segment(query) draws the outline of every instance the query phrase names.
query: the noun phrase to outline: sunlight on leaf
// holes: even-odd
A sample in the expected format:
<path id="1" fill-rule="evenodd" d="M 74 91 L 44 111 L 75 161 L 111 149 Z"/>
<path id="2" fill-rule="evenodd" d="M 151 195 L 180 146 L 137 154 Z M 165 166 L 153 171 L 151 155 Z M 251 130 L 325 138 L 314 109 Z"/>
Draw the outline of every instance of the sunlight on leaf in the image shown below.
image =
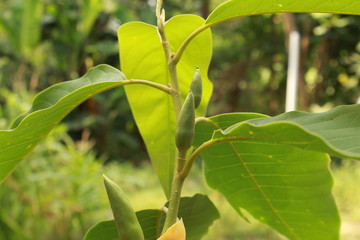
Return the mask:
<path id="1" fill-rule="evenodd" d="M 360 1 L 356 0 L 308 0 L 304 0 L 300 1 L 296 0 L 277 0 L 273 1 L 255 0 L 250 1 L 238 0 L 230 0 L 217 7 L 209 16 L 206 21 L 205 25 L 211 25 L 233 18 L 242 16 L 281 12 L 321 12 L 343 14 L 351 14 L 360 15 Z"/>
<path id="2" fill-rule="evenodd" d="M 173 173 L 176 149 L 175 144 L 175 114 L 171 96 L 165 94 L 157 91 L 139 86 L 127 86 L 125 89 L 135 119 L 145 143 L 153 165 L 163 187 L 165 194 L 169 197 Z M 120 52 L 121 69 L 129 79 L 143 79 L 162 84 L 168 86 L 169 82 L 166 60 L 156 27 L 151 25 L 138 22 L 131 22 L 121 26 L 118 32 Z M 212 47 L 211 32 L 208 30 L 201 34 L 189 45 L 177 67 L 180 89 L 183 97 L 185 97 L 189 89 L 191 81 L 197 66 L 201 70 L 203 82 L 203 99 L 197 113 L 198 116 L 204 116 L 212 90 L 212 85 L 207 77 L 207 73 L 210 62 Z M 173 52 L 177 49 L 185 38 L 193 31 L 200 26 L 204 24 L 204 19 L 194 15 L 180 15 L 170 19 L 166 24 L 165 30 Z"/>

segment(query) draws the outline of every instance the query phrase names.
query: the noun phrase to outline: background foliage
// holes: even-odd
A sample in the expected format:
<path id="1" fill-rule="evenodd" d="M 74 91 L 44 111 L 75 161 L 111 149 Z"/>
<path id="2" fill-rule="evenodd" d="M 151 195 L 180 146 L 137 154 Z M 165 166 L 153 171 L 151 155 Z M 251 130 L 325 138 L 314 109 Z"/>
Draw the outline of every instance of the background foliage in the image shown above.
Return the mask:
<path id="1" fill-rule="evenodd" d="M 1 206 L 8 206 L 0 209 L 0 239 L 54 239 L 78 239 L 89 226 L 96 222 L 98 216 L 107 214 L 107 202 L 99 196 L 105 196 L 98 178 L 103 171 L 117 172 L 113 176 L 124 175 L 117 180 L 127 182 L 136 207 L 156 208 L 165 201 L 161 193 L 154 190 L 158 186 L 152 170 L 148 169 L 146 151 L 133 120 L 122 87 L 99 95 L 87 101 L 65 120 L 65 124 L 57 128 L 4 185 L 0 186 Z M 155 24 L 154 1 L 136 0 L 28 0 L 0 0 L 0 35 L 0 127 L 5 130 L 17 115 L 28 110 L 32 98 L 35 93 L 53 84 L 78 77 L 97 64 L 106 63 L 118 68 L 119 64 L 116 30 L 122 23 L 137 20 Z M 208 74 L 214 85 L 214 92 L 208 114 L 236 111 L 251 111 L 274 115 L 284 111 L 285 88 L 287 61 L 286 53 L 288 27 L 282 14 L 246 17 L 223 23 L 213 29 L 214 54 Z M 335 105 L 355 103 L 359 97 L 360 61 L 359 17 L 327 14 L 295 14 L 295 24 L 301 34 L 300 94 L 299 110 L 312 110 L 327 109 Z M 225 227 L 231 222 L 237 222 L 231 209 L 221 203 L 222 198 L 214 194 L 214 201 L 229 214 L 213 227 L 213 232 L 220 239 L 272 239 L 279 238 L 266 228 L 239 223 L 244 229 L 234 232 Z M 346 189 L 336 186 L 335 191 L 341 209 L 352 222 L 344 225 L 351 228 L 358 223 L 360 214 L 351 210 L 357 199 L 349 195 L 353 185 L 350 177 L 359 178 L 359 168 L 355 163 L 335 168 L 335 183 L 349 185 Z M 210 9 L 224 1 L 212 0 L 173 0 L 164 2 L 168 17 L 181 13 L 192 13 L 206 17 Z M 194 180 L 186 184 L 189 192 L 194 188 L 205 190 L 195 175 Z M 153 199 L 144 206 L 136 199 Z M 130 161 L 132 165 L 120 166 L 116 162 Z M 141 167 L 133 173 L 132 164 Z M 23 206 L 17 204 L 20 198 Z M 37 216 L 36 221 L 30 216 Z M 21 227 L 22 231 L 15 233 Z"/>

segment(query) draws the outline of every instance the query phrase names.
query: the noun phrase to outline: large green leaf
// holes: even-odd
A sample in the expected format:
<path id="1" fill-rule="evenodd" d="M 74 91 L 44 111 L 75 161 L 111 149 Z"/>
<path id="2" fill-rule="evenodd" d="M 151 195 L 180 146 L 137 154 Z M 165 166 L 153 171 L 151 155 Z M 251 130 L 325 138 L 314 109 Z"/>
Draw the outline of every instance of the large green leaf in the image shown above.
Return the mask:
<path id="1" fill-rule="evenodd" d="M 159 177 L 166 195 L 169 197 L 174 167 L 174 163 L 176 151 L 174 138 L 175 132 L 175 114 L 171 96 L 147 88 L 127 86 L 125 90 L 130 103 L 133 114 L 142 136 L 144 140 L 153 165 Z M 145 79 L 150 81 L 166 85 L 170 84 L 168 76 L 166 60 L 156 27 L 146 24 L 138 22 L 133 22 L 122 25 L 118 31 L 120 51 L 121 68 L 128 78 L 135 79 Z M 202 74 L 203 82 L 203 100 L 197 112 L 198 117 L 204 115 L 212 90 L 212 86 L 207 77 L 207 72 L 210 61 L 212 45 L 211 38 L 211 32 L 208 30 L 201 34 L 190 43 L 177 67 L 180 88 L 183 98 L 188 91 L 193 75 L 197 66 L 199 67 Z M 180 15 L 169 20 L 164 27 L 173 52 L 175 51 L 186 37 L 197 28 L 204 24 L 204 19 L 194 15 Z"/>
<path id="2" fill-rule="evenodd" d="M 303 150 L 293 147 L 287 147 L 280 144 L 250 142 L 235 142 L 219 144 L 208 149 L 202 154 L 205 162 L 204 171 L 209 186 L 221 192 L 235 209 L 240 212 L 240 208 L 245 209 L 258 220 L 267 224 L 290 239 L 318 240 L 327 239 L 338 239 L 340 222 L 336 207 L 331 193 L 332 181 L 329 169 L 329 157 L 325 154 Z"/>
<path id="3" fill-rule="evenodd" d="M 353 14 L 360 14 L 360 2 L 357 0 L 304 0 L 300 1 L 296 0 L 275 0 L 271 1 L 257 0 L 230 0 L 217 7 L 209 16 L 206 21 L 206 25 L 212 25 L 235 17 L 278 12 L 323 12 L 330 13 Z"/>
<path id="4" fill-rule="evenodd" d="M 205 195 L 197 194 L 192 197 L 184 197 L 180 199 L 179 214 L 179 218 L 183 219 L 187 235 L 187 240 L 200 240 L 208 231 L 208 229 L 215 220 L 219 218 L 219 214 L 216 208 L 209 198 Z M 146 240 L 155 240 L 160 236 L 163 226 L 165 218 L 165 214 L 164 211 L 152 209 L 135 212 L 143 230 L 144 234 Z M 85 240 L 93 240 L 97 239 L 104 240 L 113 240 L 112 236 L 117 236 L 117 232 L 115 223 L 113 220 L 107 221 L 97 224 L 89 230 L 84 239 Z M 101 234 L 110 238 L 101 237 L 103 238 L 96 238 L 102 235 Z"/>
<path id="5" fill-rule="evenodd" d="M 339 218 L 333 198 L 331 194 L 332 180 L 329 170 L 329 159 L 327 153 L 356 158 L 360 158 L 360 105 L 338 107 L 328 112 L 319 114 L 296 112 L 286 113 L 274 118 L 262 118 L 258 115 L 244 114 L 226 114 L 199 121 L 196 127 L 197 135 L 194 145 L 199 146 L 205 142 L 209 147 L 202 154 L 204 161 L 204 171 L 207 181 L 211 187 L 223 193 L 232 206 L 241 213 L 239 208 L 244 208 L 257 219 L 269 225 L 291 239 L 339 239 Z"/>
<path id="6" fill-rule="evenodd" d="M 58 84 L 51 87 L 38 94 L 34 99 L 32 108 L 28 113 L 17 120 L 12 130 L 0 130 L 0 183 L 19 165 L 22 160 L 37 144 L 43 138 L 72 110 L 82 102 L 90 97 L 108 89 L 123 85 L 130 81 L 125 81 L 125 76 L 118 70 L 109 66 L 101 65 L 92 69 L 79 79 Z"/>
<path id="7" fill-rule="evenodd" d="M 305 150 L 310 150 L 329 153 L 329 154 L 341 157 L 347 157 L 360 159 L 360 104 L 337 107 L 327 112 L 321 113 L 289 112 L 272 118 L 256 119 L 236 124 L 223 131 L 217 131 L 213 139 L 226 138 L 231 138 L 233 137 L 254 140 L 258 142 L 262 142 L 289 145 L 301 148 Z"/>

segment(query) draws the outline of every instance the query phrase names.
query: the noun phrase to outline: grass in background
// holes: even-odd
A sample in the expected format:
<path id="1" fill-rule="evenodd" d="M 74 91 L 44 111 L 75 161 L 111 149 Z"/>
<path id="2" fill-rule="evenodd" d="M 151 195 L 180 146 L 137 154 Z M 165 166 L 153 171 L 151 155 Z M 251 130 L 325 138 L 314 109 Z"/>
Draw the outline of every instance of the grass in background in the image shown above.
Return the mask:
<path id="1" fill-rule="evenodd" d="M 0 187 L 0 240 L 22 240 L 29 239 L 46 240 L 55 239 L 59 240 L 82 239 L 84 232 L 98 220 L 106 217 L 108 204 L 101 180 L 102 174 L 102 163 L 95 158 L 95 154 L 90 151 L 91 147 L 90 142 L 83 141 L 78 144 L 73 142 L 66 133 L 66 129 L 63 125 L 56 128 L 14 172 Z"/>

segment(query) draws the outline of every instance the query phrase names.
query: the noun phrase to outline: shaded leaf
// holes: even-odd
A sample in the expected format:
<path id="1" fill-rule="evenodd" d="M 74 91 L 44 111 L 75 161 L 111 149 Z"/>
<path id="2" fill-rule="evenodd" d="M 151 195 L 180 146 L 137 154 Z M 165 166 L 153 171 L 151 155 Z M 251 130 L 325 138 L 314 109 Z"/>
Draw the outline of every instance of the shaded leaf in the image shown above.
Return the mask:
<path id="1" fill-rule="evenodd" d="M 216 208 L 209 198 L 205 195 L 197 194 L 192 197 L 182 197 L 180 201 L 179 212 L 179 218 L 182 218 L 186 229 L 187 240 L 198 240 L 208 232 L 208 229 L 214 221 L 220 217 L 220 216 Z M 165 219 L 165 211 L 154 209 L 149 209 L 136 212 L 137 218 L 143 230 L 145 240 L 156 240 L 161 234 Z M 90 229 L 83 240 L 91 240 L 103 233 L 106 236 L 110 236 L 109 240 L 114 239 L 110 237 L 117 236 L 117 232 L 115 220 L 101 222 Z M 105 239 L 108 240 L 107 238 L 99 238 L 99 240 Z"/>
<path id="2" fill-rule="evenodd" d="M 86 240 L 118 240 L 118 233 L 116 227 L 115 221 L 114 220 L 110 220 L 108 221 L 104 221 L 100 222 L 89 229 L 83 239 Z"/>
<path id="3" fill-rule="evenodd" d="M 216 219 L 218 219 L 220 216 L 216 208 L 209 198 L 205 195 L 197 194 L 192 197 L 182 197 L 180 201 L 179 212 L 178 217 L 182 219 L 184 223 L 186 231 L 186 240 L 197 240 L 202 238 L 208 231 L 208 229 Z M 160 236 L 164 223 L 165 217 L 165 213 L 160 210 L 144 210 L 136 213 L 140 223 L 143 229 L 144 235 L 146 240 L 156 240 Z"/>
<path id="4" fill-rule="evenodd" d="M 196 240 L 200 239 L 208 232 L 208 228 L 211 226 L 214 221 L 220 217 L 219 213 L 215 206 L 208 197 L 207 195 L 197 194 L 192 197 L 182 197 L 180 204 L 179 215 L 178 217 L 183 219 L 185 225 L 187 240 Z"/>
<path id="5" fill-rule="evenodd" d="M 158 175 L 164 190 L 165 194 L 169 197 L 173 173 L 176 150 L 175 145 L 175 114 L 171 96 L 147 88 L 127 86 L 125 90 L 130 103 L 133 114 L 145 143 L 153 165 Z M 118 31 L 120 51 L 121 69 L 129 79 L 143 79 L 166 85 L 170 84 L 168 74 L 166 60 L 156 27 L 146 24 L 138 22 L 133 22 L 122 25 Z M 203 84 L 203 98 L 200 106 L 197 110 L 197 116 L 204 116 L 206 109 L 212 90 L 212 85 L 208 79 L 207 72 L 210 61 L 212 44 L 211 39 L 211 31 L 207 30 L 192 41 L 184 53 L 177 67 L 180 89 L 183 97 L 185 97 L 189 89 L 193 75 L 197 66 L 201 69 Z M 204 19 L 194 15 L 180 15 L 169 20 L 165 25 L 166 34 L 172 48 L 171 50 L 175 52 L 185 38 L 198 27 L 204 24 Z"/>
<path id="6" fill-rule="evenodd" d="M 144 234 L 145 240 L 156 240 L 157 236 L 161 235 L 161 228 L 165 218 L 165 214 L 163 211 L 152 209 L 144 210 L 136 212 L 137 218 L 142 228 Z M 108 221 L 104 221 L 97 224 L 90 228 L 86 234 L 83 240 L 113 240 L 118 239 L 118 234 L 116 226 L 115 220 L 110 220 Z"/>
<path id="7" fill-rule="evenodd" d="M 180 201 L 179 212 L 179 218 L 182 218 L 186 229 L 187 240 L 198 240 L 208 232 L 208 229 L 214 221 L 220 217 L 220 216 L 216 208 L 209 198 L 205 195 L 197 194 L 192 197 L 182 197 Z M 143 230 L 145 240 L 156 240 L 161 234 L 165 219 L 165 211 L 154 209 L 149 209 L 136 212 L 136 216 Z M 117 236 L 117 232 L 115 220 L 101 222 L 90 229 L 83 240 L 91 240 L 103 233 L 107 236 L 111 237 L 113 236 Z M 108 240 L 107 238 L 99 238 L 99 240 L 105 239 Z M 108 239 L 112 240 L 112 238 Z"/>
<path id="8" fill-rule="evenodd" d="M 102 65 L 93 68 L 82 77 L 76 80 L 66 82 L 55 85 L 38 94 L 34 99 L 32 109 L 26 114 L 18 119 L 14 124 L 12 130 L 0 130 L 0 183 L 18 166 L 22 160 L 37 144 L 43 138 L 72 110 L 81 103 L 87 99 L 103 91 L 119 86 L 124 85 L 125 76 L 118 70 L 109 66 Z"/>
<path id="9" fill-rule="evenodd" d="M 154 209 L 150 209 L 148 210 L 144 210 L 136 212 L 137 217 L 142 228 L 144 234 L 145 240 L 155 240 L 160 236 L 165 219 L 165 212 L 161 210 Z"/>
<path id="10" fill-rule="evenodd" d="M 353 14 L 360 15 L 360 2 L 357 0 L 339 0 L 335 1 L 331 0 L 304 0 L 300 1 L 296 0 L 277 0 L 273 1 L 255 0 L 248 1 L 240 0 L 230 0 L 217 7 L 208 17 L 205 24 L 208 25 L 212 25 L 235 17 L 251 15 L 281 12 L 320 12 L 344 14 Z"/>

